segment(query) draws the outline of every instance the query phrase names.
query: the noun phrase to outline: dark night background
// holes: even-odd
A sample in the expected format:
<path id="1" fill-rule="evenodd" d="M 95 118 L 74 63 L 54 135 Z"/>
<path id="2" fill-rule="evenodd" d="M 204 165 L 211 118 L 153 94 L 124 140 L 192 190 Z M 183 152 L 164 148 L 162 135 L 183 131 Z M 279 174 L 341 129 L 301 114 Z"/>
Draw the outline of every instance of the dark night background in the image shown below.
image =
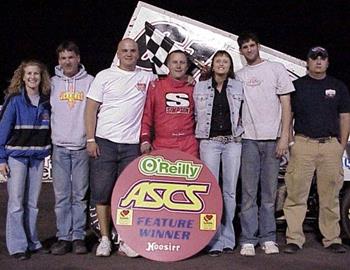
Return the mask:
<path id="1" fill-rule="evenodd" d="M 36 57 L 46 63 L 52 76 L 54 67 L 57 63 L 55 52 L 56 47 L 62 40 L 71 39 L 77 42 L 81 50 L 81 60 L 90 74 L 95 75 L 99 71 L 110 66 L 115 53 L 117 43 L 122 37 L 138 1 L 129 0 L 113 1 L 51 1 L 47 0 L 7 1 L 2 0 L 0 4 L 0 105 L 3 98 L 2 92 L 7 86 L 13 72 L 22 59 Z M 161 1 L 151 0 L 145 0 L 144 2 L 213 26 L 237 35 L 243 31 L 248 30 L 256 32 L 259 36 L 262 44 L 304 60 L 308 48 L 315 45 L 321 45 L 327 48 L 329 52 L 331 65 L 328 72 L 346 82 L 350 87 L 350 0 L 327 1 L 323 0 L 284 0 L 274 1 L 252 0 L 238 1 L 192 0 L 165 0 Z"/>

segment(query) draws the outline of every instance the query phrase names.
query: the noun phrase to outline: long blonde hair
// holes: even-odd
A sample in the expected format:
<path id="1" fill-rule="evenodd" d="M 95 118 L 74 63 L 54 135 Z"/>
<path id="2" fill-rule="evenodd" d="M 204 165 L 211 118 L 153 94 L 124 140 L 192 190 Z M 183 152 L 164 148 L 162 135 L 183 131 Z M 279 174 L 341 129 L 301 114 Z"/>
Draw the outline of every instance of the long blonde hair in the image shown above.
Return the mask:
<path id="1" fill-rule="evenodd" d="M 5 95 L 7 96 L 13 94 L 19 93 L 21 88 L 24 87 L 23 76 L 24 78 L 24 69 L 28 66 L 38 66 L 40 70 L 41 77 L 41 81 L 39 85 L 39 91 L 41 94 L 48 95 L 50 94 L 50 90 L 51 86 L 50 81 L 50 76 L 46 66 L 41 62 L 35 59 L 30 59 L 32 60 L 26 60 L 22 61 L 20 65 L 18 67 L 14 72 L 13 76 L 11 79 L 9 87 L 5 90 Z"/>

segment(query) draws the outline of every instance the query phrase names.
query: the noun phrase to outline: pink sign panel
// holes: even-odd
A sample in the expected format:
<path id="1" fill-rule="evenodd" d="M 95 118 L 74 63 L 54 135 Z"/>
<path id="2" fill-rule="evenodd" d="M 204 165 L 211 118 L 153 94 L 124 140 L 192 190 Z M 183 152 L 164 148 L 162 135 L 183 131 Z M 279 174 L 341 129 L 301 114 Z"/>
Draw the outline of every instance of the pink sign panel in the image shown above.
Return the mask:
<path id="1" fill-rule="evenodd" d="M 189 257 L 201 251 L 211 240 L 220 224 L 222 211 L 222 198 L 220 189 L 215 178 L 204 164 L 198 159 L 188 154 L 179 151 L 169 150 L 152 151 L 151 155 L 144 155 L 133 161 L 123 172 L 118 179 L 114 188 L 112 196 L 112 216 L 114 224 L 123 241 L 143 257 L 159 261 L 178 261 Z"/>

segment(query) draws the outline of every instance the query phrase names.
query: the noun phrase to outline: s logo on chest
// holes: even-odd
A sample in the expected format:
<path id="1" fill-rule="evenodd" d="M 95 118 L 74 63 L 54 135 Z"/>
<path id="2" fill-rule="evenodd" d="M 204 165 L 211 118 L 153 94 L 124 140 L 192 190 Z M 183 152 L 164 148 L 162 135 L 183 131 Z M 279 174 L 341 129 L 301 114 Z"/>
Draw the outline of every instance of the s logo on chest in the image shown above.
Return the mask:
<path id="1" fill-rule="evenodd" d="M 166 97 L 166 112 L 169 113 L 187 113 L 187 115 L 190 111 L 190 103 L 188 94 L 184 93 L 167 93 L 165 97 Z"/>

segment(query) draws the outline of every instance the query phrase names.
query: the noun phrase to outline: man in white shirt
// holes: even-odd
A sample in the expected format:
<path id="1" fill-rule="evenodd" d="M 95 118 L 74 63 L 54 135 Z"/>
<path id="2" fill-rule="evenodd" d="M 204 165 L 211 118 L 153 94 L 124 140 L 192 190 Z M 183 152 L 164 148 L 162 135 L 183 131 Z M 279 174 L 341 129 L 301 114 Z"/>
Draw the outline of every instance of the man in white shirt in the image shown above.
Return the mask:
<path id="1" fill-rule="evenodd" d="M 258 243 L 267 254 L 280 253 L 276 243 L 276 227 L 274 214 L 275 210 L 275 201 L 279 169 L 280 157 L 288 152 L 288 144 L 289 128 L 291 117 L 290 92 L 294 91 L 293 85 L 283 64 L 262 60 L 259 53 L 260 46 L 257 36 L 248 32 L 237 39 L 241 53 L 247 61 L 247 65 L 236 73 L 238 80 L 243 81 L 244 95 L 245 99 L 242 108 L 242 122 L 245 132 L 242 137 L 242 160 L 241 164 L 242 190 L 242 203 L 240 216 L 242 232 L 240 241 L 241 247 L 240 254 L 244 256 L 255 256 L 255 247 Z M 260 204 L 258 208 L 257 197 L 260 197 Z M 260 186 L 260 196 L 257 195 Z"/>
<path id="2" fill-rule="evenodd" d="M 120 62 L 118 66 L 113 66 L 98 73 L 90 88 L 87 101 L 85 117 L 87 137 L 87 151 L 91 158 L 90 167 L 91 204 L 96 204 L 96 210 L 102 236 L 101 241 L 96 251 L 96 256 L 109 256 L 111 251 L 110 232 L 110 201 L 113 188 L 116 180 L 124 168 L 132 161 L 139 156 L 139 144 L 141 120 L 149 82 L 156 78 L 152 73 L 136 69 L 136 65 L 139 55 L 138 45 L 134 40 L 127 38 L 118 43 L 117 55 Z"/>

